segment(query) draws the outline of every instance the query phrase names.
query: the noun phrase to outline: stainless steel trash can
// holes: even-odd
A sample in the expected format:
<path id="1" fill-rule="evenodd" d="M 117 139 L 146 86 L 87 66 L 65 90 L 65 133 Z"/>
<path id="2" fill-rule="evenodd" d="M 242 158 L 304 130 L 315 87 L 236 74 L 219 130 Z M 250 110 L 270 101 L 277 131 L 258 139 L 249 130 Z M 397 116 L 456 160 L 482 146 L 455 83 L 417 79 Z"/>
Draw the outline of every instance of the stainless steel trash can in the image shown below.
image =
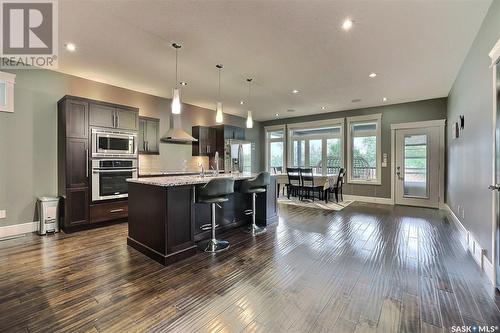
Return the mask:
<path id="1" fill-rule="evenodd" d="M 39 222 L 38 235 L 45 235 L 48 233 L 52 233 L 59 232 L 59 197 L 39 197 L 37 201 L 38 206 Z"/>

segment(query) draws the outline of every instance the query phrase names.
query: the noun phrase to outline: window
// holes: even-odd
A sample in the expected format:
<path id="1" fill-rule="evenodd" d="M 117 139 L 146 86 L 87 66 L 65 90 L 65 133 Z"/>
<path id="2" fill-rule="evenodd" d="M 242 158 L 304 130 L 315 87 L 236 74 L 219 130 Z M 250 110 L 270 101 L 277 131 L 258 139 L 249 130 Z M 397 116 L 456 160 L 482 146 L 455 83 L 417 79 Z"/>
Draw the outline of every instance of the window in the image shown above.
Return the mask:
<path id="1" fill-rule="evenodd" d="M 353 183 L 358 183 L 381 184 L 381 114 L 376 115 L 363 116 L 355 117 L 351 117 L 347 119 L 348 125 L 348 182 Z"/>
<path id="2" fill-rule="evenodd" d="M 285 167 L 285 128 L 284 124 L 279 126 L 273 126 L 265 128 L 266 138 L 266 167 L 268 171 L 273 172 L 275 171 L 279 173 L 283 172 Z"/>
<path id="3" fill-rule="evenodd" d="M 309 167 L 313 169 L 313 173 L 319 175 L 334 175 L 338 174 L 339 170 L 343 165 L 343 130 L 344 124 L 343 119 L 332 119 L 334 120 L 312 122 L 288 125 L 289 133 L 289 161 L 288 165 L 291 167 Z"/>
<path id="4" fill-rule="evenodd" d="M 14 74 L 4 72 L 0 72 L 0 111 L 7 112 L 14 112 L 14 87 L 15 79 L 16 75 Z"/>

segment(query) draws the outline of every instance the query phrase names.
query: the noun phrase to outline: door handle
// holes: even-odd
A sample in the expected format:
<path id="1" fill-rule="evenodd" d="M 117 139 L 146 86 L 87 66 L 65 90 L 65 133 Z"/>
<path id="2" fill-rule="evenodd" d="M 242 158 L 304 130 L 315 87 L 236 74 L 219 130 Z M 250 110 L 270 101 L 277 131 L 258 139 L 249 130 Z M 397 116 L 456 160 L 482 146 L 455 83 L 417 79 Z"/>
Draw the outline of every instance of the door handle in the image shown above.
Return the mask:
<path id="1" fill-rule="evenodd" d="M 496 185 L 492 185 L 488 186 L 489 189 L 493 191 L 496 190 L 496 191 L 500 191 L 500 184 L 494 184 Z"/>
<path id="2" fill-rule="evenodd" d="M 89 157 L 88 150 L 89 149 L 85 149 L 86 159 L 85 158 L 86 162 L 86 176 L 88 179 L 89 175 L 89 160 L 88 155 Z"/>
<path id="3" fill-rule="evenodd" d="M 404 177 L 401 177 L 401 173 L 400 169 L 401 170 L 400 166 L 397 166 L 396 169 L 396 174 L 398 177 L 398 179 L 403 180 L 404 180 Z"/>

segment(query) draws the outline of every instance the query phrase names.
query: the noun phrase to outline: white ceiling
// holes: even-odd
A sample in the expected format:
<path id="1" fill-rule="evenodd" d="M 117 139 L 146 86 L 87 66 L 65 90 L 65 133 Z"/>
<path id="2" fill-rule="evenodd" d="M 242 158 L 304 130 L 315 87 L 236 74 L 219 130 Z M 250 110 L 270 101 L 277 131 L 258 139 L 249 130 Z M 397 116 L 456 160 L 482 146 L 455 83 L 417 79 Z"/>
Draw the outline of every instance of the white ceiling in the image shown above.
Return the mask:
<path id="1" fill-rule="evenodd" d="M 175 83 L 174 68 L 175 52 L 170 45 L 173 41 L 183 44 L 179 56 L 180 80 L 187 81 L 189 85 L 183 89 L 183 102 L 213 109 L 217 95 L 217 63 L 223 63 L 222 81 L 224 112 L 245 116 L 247 108 L 238 102 L 247 96 L 246 77 L 253 77 L 255 82 L 250 107 L 256 120 L 274 119 L 276 113 L 286 117 L 381 105 L 383 97 L 388 97 L 388 104 L 447 96 L 458 71 L 490 5 L 491 0 L 381 1 L 271 1 L 267 0 L 163 1 L 144 0 L 106 1 L 59 0 L 59 26 L 60 54 L 59 71 L 110 84 L 160 96 L 171 97 L 171 89 Z M 347 17 L 354 19 L 354 27 L 348 32 L 341 29 L 342 20 Z M 77 45 L 77 52 L 71 53 L 65 50 L 63 44 L 70 41 Z M 367 78 L 371 72 L 379 73 L 375 79 Z M 294 89 L 299 89 L 298 95 L 290 93 Z M 354 104 L 352 99 L 363 99 Z M 295 109 L 293 114 L 286 109 Z"/>

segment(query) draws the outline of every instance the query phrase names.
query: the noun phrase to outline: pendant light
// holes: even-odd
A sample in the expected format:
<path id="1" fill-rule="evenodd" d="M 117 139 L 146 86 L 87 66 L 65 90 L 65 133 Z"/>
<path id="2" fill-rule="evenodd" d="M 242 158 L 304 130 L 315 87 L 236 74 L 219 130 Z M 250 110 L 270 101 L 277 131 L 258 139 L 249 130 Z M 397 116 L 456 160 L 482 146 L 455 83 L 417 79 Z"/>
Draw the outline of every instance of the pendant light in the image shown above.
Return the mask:
<path id="1" fill-rule="evenodd" d="M 181 47 L 181 45 L 176 43 L 171 44 L 173 45 L 171 46 L 175 48 L 176 55 L 175 53 L 175 79 L 176 81 L 175 88 L 173 88 L 171 110 L 172 114 L 180 114 L 181 112 L 181 107 L 180 90 L 178 84 L 179 83 L 178 78 L 178 51 Z"/>
<path id="2" fill-rule="evenodd" d="M 248 110 L 247 112 L 246 127 L 249 128 L 253 128 L 253 124 L 252 111 Z M 251 89 L 251 83 L 253 79 L 252 78 L 248 78 L 247 80 L 248 84 L 248 97 L 247 102 L 250 107 Z"/>
<path id="3" fill-rule="evenodd" d="M 216 104 L 216 123 L 223 123 L 223 105 L 221 101 L 221 70 L 224 66 L 222 64 L 218 64 L 217 63 L 216 68 L 218 68 L 218 100 Z"/>

